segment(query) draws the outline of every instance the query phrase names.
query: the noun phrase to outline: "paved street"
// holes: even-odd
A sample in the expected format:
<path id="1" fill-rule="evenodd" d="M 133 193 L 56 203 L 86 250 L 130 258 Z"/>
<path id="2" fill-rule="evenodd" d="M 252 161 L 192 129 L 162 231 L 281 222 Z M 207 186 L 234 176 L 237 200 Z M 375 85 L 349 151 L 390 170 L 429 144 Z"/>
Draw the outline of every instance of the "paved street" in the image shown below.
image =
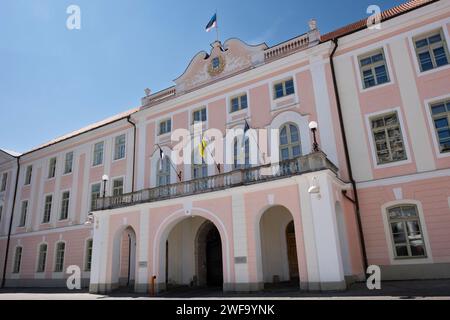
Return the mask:
<path id="1" fill-rule="evenodd" d="M 30 289 L 25 288 L 17 289 L 6 289 L 0 290 L 0 300 L 81 300 L 142 299 L 226 299 L 232 300 L 237 299 L 241 300 L 250 299 L 299 299 L 305 300 L 312 299 L 330 299 L 334 300 L 351 299 L 363 300 L 372 299 L 441 299 L 450 300 L 450 280 L 423 280 L 419 281 L 392 281 L 382 282 L 382 290 L 368 290 L 363 282 L 354 284 L 346 292 L 331 292 L 323 293 L 301 292 L 289 287 L 281 287 L 254 293 L 243 294 L 229 293 L 223 293 L 219 290 L 211 289 L 202 289 L 180 288 L 163 294 L 157 297 L 152 297 L 124 292 L 116 292 L 110 295 L 99 295 L 89 294 L 86 290 L 72 291 L 52 288 Z"/>

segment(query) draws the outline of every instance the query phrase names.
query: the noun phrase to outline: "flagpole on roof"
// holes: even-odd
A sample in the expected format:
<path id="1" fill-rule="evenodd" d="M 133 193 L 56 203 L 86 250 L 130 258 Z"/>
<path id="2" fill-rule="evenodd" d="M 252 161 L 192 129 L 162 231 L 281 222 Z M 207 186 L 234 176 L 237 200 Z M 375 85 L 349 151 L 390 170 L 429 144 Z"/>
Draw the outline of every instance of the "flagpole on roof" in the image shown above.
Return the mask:
<path id="1" fill-rule="evenodd" d="M 219 41 L 219 32 L 218 23 L 217 8 L 215 12 L 216 18 L 216 39 L 218 43 Z"/>

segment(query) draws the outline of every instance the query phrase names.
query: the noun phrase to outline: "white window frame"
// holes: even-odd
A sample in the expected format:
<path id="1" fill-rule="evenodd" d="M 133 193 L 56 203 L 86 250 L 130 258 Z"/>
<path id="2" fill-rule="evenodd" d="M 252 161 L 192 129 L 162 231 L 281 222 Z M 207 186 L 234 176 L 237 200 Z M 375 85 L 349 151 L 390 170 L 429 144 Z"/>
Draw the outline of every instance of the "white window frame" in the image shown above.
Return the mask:
<path id="1" fill-rule="evenodd" d="M 71 196 L 72 198 L 71 190 L 69 189 L 65 189 L 67 190 L 61 190 L 60 195 L 59 208 L 58 221 L 65 221 L 69 220 L 70 216 Z M 67 217 L 63 219 L 61 217 L 63 206 L 63 196 L 66 192 L 69 193 L 67 208 Z"/>
<path id="2" fill-rule="evenodd" d="M 163 137 L 168 135 L 172 132 L 173 126 L 173 122 L 172 117 L 168 117 L 157 121 L 157 129 L 156 127 L 157 132 L 157 136 Z M 170 130 L 163 133 L 162 132 L 161 134 L 160 127 L 162 123 L 166 123 L 166 127 L 169 120 L 170 122 Z"/>
<path id="3" fill-rule="evenodd" d="M 7 184 L 9 175 L 7 171 L 1 173 L 0 189 L 0 193 L 5 192 L 7 188 Z"/>
<path id="4" fill-rule="evenodd" d="M 84 251 L 83 268 L 83 272 L 85 272 L 89 273 L 92 271 L 92 267 L 93 249 L 93 237 L 92 237 L 85 239 Z M 87 270 L 88 256 L 88 242 L 91 241 L 92 241 L 91 255 L 90 268 L 91 269 Z"/>
<path id="5" fill-rule="evenodd" d="M 43 224 L 49 224 L 51 223 L 53 214 L 52 213 L 54 210 L 55 201 L 53 193 L 46 193 L 48 194 L 44 194 L 43 200 L 43 204 L 42 217 L 40 223 Z M 45 214 L 47 199 L 48 196 L 52 196 L 52 200 L 51 204 L 49 217 L 49 221 L 45 222 L 44 223 Z"/>
<path id="6" fill-rule="evenodd" d="M 65 269 L 64 267 L 66 262 L 67 254 L 67 245 L 66 241 L 59 239 L 61 240 L 56 241 L 54 247 L 54 256 L 52 270 L 53 268 L 52 272 L 55 274 L 63 274 L 65 273 Z M 56 271 L 57 262 L 57 258 L 58 244 L 59 244 L 62 243 L 64 244 L 64 254 L 63 258 L 62 269 L 61 271 Z"/>
<path id="7" fill-rule="evenodd" d="M 89 191 L 88 196 L 89 194 L 88 203 L 88 212 L 91 212 L 92 210 L 92 189 L 94 185 L 100 185 L 99 192 L 99 197 L 97 198 L 101 198 L 102 196 L 102 191 L 103 185 L 102 181 L 98 181 L 96 182 L 92 182 L 89 186 Z"/>
<path id="8" fill-rule="evenodd" d="M 416 29 L 412 31 L 408 35 L 408 40 L 410 52 L 413 60 L 413 64 L 415 68 L 416 74 L 417 77 L 421 77 L 448 69 L 450 68 L 450 62 L 445 66 L 440 67 L 436 68 L 423 72 L 420 69 L 420 64 L 416 53 L 413 39 L 434 31 L 440 28 L 442 29 L 447 46 L 447 52 L 450 52 L 450 37 L 448 32 L 446 20 L 442 20 L 427 25 L 421 28 Z"/>
<path id="9" fill-rule="evenodd" d="M 101 140 L 94 142 L 92 146 L 92 157 L 91 166 L 94 167 L 98 167 L 104 165 L 105 159 L 105 154 L 106 144 L 105 140 Z M 100 163 L 96 164 L 95 163 L 95 146 L 101 143 L 103 144 L 102 153 L 102 160 Z"/>
<path id="10" fill-rule="evenodd" d="M 125 176 L 116 176 L 111 179 L 110 190 L 110 195 L 113 196 L 114 190 L 114 181 L 121 180 L 122 180 L 122 194 L 124 194 L 126 193 L 125 188 Z"/>
<path id="11" fill-rule="evenodd" d="M 388 252 L 390 264 L 393 265 L 401 265 L 418 264 L 433 263 L 433 259 L 432 254 L 430 243 L 428 235 L 428 231 L 424 214 L 422 205 L 420 201 L 409 199 L 403 199 L 388 202 L 382 205 L 380 212 L 381 212 Z M 394 252 L 390 227 L 388 216 L 388 209 L 395 206 L 400 206 L 402 205 L 416 205 L 418 213 L 422 230 L 422 234 L 427 256 L 418 258 L 403 258 L 399 259 L 395 257 Z"/>
<path id="12" fill-rule="evenodd" d="M 271 113 L 281 110 L 289 109 L 293 107 L 300 108 L 300 102 L 298 89 L 297 76 L 302 70 L 296 70 L 285 73 L 273 78 L 267 83 L 269 87 L 270 100 L 271 104 Z M 285 96 L 275 99 L 275 85 L 281 82 L 285 81 L 291 79 L 292 79 L 294 84 L 294 94 L 289 95 Z M 278 106 L 279 103 L 282 103 L 292 98 L 294 101 L 290 104 Z"/>
<path id="13" fill-rule="evenodd" d="M 381 43 L 376 43 L 372 45 L 353 51 L 351 57 L 352 57 L 355 70 L 355 80 L 358 84 L 359 92 L 361 93 L 368 92 L 390 86 L 396 83 L 393 66 L 392 67 L 391 55 L 387 40 L 386 42 Z M 359 65 L 359 57 L 376 51 L 382 49 L 383 51 L 386 64 L 388 71 L 389 81 L 385 83 L 368 88 L 364 88 Z"/>
<path id="14" fill-rule="evenodd" d="M 446 152 L 444 153 L 440 152 L 440 145 L 436 135 L 436 129 L 435 129 L 432 117 L 431 110 L 431 105 L 439 102 L 443 100 L 447 100 L 450 99 L 450 94 L 445 95 L 424 100 L 424 106 L 427 117 L 427 121 L 431 136 L 435 152 L 436 159 L 437 158 L 445 158 L 450 157 L 450 152 Z"/>
<path id="15" fill-rule="evenodd" d="M 74 164 L 75 152 L 73 151 L 68 151 L 70 152 L 66 152 L 64 156 L 64 162 L 63 175 L 69 175 L 73 173 L 74 168 Z M 67 166 L 66 168 L 67 162 L 67 157 L 71 152 L 72 154 L 72 159 L 70 169 L 70 171 L 66 172 Z"/>
<path id="16" fill-rule="evenodd" d="M 28 164 L 25 170 L 24 185 L 26 186 L 31 185 L 33 176 L 33 166 L 31 163 L 29 166 Z M 28 180 L 29 178 L 29 182 Z"/>
<path id="17" fill-rule="evenodd" d="M 29 215 L 28 216 L 29 208 L 29 199 L 22 199 L 21 202 L 20 210 L 20 214 L 18 223 L 17 227 L 21 228 L 25 228 L 27 224 Z M 27 209 L 25 213 L 25 219 L 24 224 L 20 223 L 22 222 L 23 214 L 23 208 L 25 201 L 27 204 Z"/>
<path id="18" fill-rule="evenodd" d="M 367 138 L 368 138 L 370 151 L 371 155 L 372 155 L 373 169 L 380 169 L 399 166 L 407 164 L 412 163 L 411 154 L 409 145 L 409 141 L 407 137 L 405 123 L 403 119 L 403 115 L 400 107 L 396 107 L 394 108 L 386 109 L 372 113 L 365 114 Z M 384 114 L 392 113 L 393 112 L 397 112 L 397 115 L 399 122 L 402 134 L 403 142 L 406 154 L 406 159 L 383 164 L 378 164 L 378 160 L 375 145 L 372 129 L 371 118 L 383 115 Z"/>
<path id="19" fill-rule="evenodd" d="M 388 54 L 387 47 L 383 46 L 376 49 L 365 52 L 356 56 L 358 69 L 359 73 L 360 83 L 360 89 L 365 92 L 371 89 L 380 88 L 392 84 L 391 67 L 388 62 Z M 387 82 L 379 84 L 377 83 L 373 86 L 365 88 L 364 77 L 362 72 L 364 67 L 361 66 L 361 60 L 375 55 L 379 53 L 383 54 L 384 61 L 384 65 L 386 69 L 386 73 L 388 78 Z M 370 69 L 374 72 L 374 67 L 372 62 Z M 376 72 L 373 75 L 376 80 Z"/>
<path id="20" fill-rule="evenodd" d="M 113 142 L 112 140 L 113 146 L 113 150 L 112 154 L 113 158 L 112 160 L 113 162 L 122 160 L 126 159 L 127 155 L 127 139 L 128 135 L 124 132 L 113 137 Z M 116 143 L 116 139 L 122 136 L 123 136 L 124 136 L 125 143 L 124 144 L 124 156 L 120 158 L 116 158 L 116 147 L 117 147 Z"/>
<path id="21" fill-rule="evenodd" d="M 47 179 L 50 180 L 55 179 L 57 172 L 57 164 L 58 160 L 56 156 L 49 158 L 48 162 L 47 171 Z M 54 166 L 52 166 L 52 162 L 54 159 Z M 52 171 L 53 169 L 53 174 L 52 176 L 50 175 Z"/>

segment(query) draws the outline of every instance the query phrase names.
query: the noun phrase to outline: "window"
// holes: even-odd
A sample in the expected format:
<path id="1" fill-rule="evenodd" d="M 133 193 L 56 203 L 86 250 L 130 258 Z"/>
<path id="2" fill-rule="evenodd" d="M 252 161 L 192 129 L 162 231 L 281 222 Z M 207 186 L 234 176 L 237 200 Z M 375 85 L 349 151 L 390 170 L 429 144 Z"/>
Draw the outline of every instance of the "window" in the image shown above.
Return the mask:
<path id="1" fill-rule="evenodd" d="M 64 174 L 67 174 L 72 173 L 73 167 L 73 157 L 74 153 L 72 152 L 68 152 L 67 154 L 66 152 L 65 159 L 64 170 Z"/>
<path id="2" fill-rule="evenodd" d="M 91 186 L 91 202 L 90 209 L 91 211 L 95 209 L 96 207 L 96 201 L 100 196 L 101 185 L 102 184 L 98 183 Z"/>
<path id="3" fill-rule="evenodd" d="M 158 162 L 157 185 L 162 186 L 170 184 L 170 160 L 166 155 L 163 160 L 159 159 Z"/>
<path id="4" fill-rule="evenodd" d="M 407 158 L 406 152 L 404 146 L 403 138 L 397 112 L 394 112 L 376 117 L 371 119 L 371 127 L 374 140 L 377 157 L 377 164 L 383 164 L 397 161 L 406 160 Z"/>
<path id="5" fill-rule="evenodd" d="M 25 179 L 25 185 L 29 185 L 31 183 L 32 173 L 32 165 L 28 165 L 30 166 L 27 166 L 26 170 Z"/>
<path id="6" fill-rule="evenodd" d="M 166 119 L 168 120 L 161 121 L 159 125 L 159 135 L 162 135 L 171 132 L 171 119 Z"/>
<path id="7" fill-rule="evenodd" d="M 220 61 L 219 57 L 216 57 L 212 59 L 212 67 L 214 70 L 219 68 L 220 66 Z"/>
<path id="8" fill-rule="evenodd" d="M 300 139 L 299 135 L 298 128 L 295 124 L 291 123 L 283 124 L 280 130 L 280 157 L 281 161 L 291 159 L 297 157 L 301 155 L 301 148 Z"/>
<path id="9" fill-rule="evenodd" d="M 192 157 L 192 178 L 194 179 L 202 179 L 193 183 L 193 186 L 194 190 L 203 190 L 207 188 L 208 184 L 208 183 L 207 179 L 203 179 L 200 178 L 204 178 L 208 177 L 208 168 L 203 158 L 201 158 L 201 162 L 197 159 L 197 161 L 195 161 L 195 153 L 196 151 L 199 155 L 199 151 L 200 150 L 196 149 L 195 150 Z M 195 163 L 199 161 L 201 163 Z"/>
<path id="10" fill-rule="evenodd" d="M 240 110 L 247 109 L 248 105 L 247 100 L 247 96 L 248 95 L 244 94 L 243 95 L 232 98 L 231 99 L 231 112 L 235 112 Z"/>
<path id="11" fill-rule="evenodd" d="M 387 68 L 385 57 L 383 49 L 381 49 L 358 58 L 359 62 L 361 75 L 364 88 L 368 88 L 389 82 L 389 78 Z"/>
<path id="12" fill-rule="evenodd" d="M 27 216 L 28 202 L 27 200 L 26 200 L 22 202 L 21 210 L 21 214 L 19 223 L 19 227 L 24 227 L 26 223 Z"/>
<path id="13" fill-rule="evenodd" d="M 118 196 L 123 194 L 123 187 L 124 183 L 123 178 L 118 178 L 113 180 L 113 196 Z"/>
<path id="14" fill-rule="evenodd" d="M 60 220 L 64 220 L 68 218 L 69 209 L 70 193 L 69 191 L 66 191 L 62 193 L 61 205 Z"/>
<path id="15" fill-rule="evenodd" d="M 47 255 L 47 244 L 42 244 L 39 246 L 38 263 L 37 268 L 37 272 L 40 273 L 45 272 L 46 261 Z"/>
<path id="16" fill-rule="evenodd" d="M 236 138 L 234 141 L 234 151 L 233 155 L 234 159 L 234 167 L 235 169 L 239 169 L 243 167 L 247 168 L 250 166 L 249 149 L 249 139 L 245 139 L 244 147 L 243 145 L 242 147 L 242 143 L 239 143 L 239 139 Z"/>
<path id="17" fill-rule="evenodd" d="M 13 269 L 13 273 L 17 273 L 16 274 L 20 272 L 21 263 L 22 253 L 22 248 L 23 247 L 20 246 L 16 247 L 14 259 Z"/>
<path id="18" fill-rule="evenodd" d="M 63 272 L 64 266 L 65 245 L 65 243 L 63 242 L 58 242 L 56 248 L 55 264 L 55 268 L 54 271 L 57 272 Z"/>
<path id="19" fill-rule="evenodd" d="M 295 93 L 293 78 L 274 84 L 274 98 L 275 99 L 290 95 Z"/>
<path id="20" fill-rule="evenodd" d="M 201 109 L 197 110 L 193 112 L 193 123 L 199 122 L 203 122 L 207 121 L 206 107 Z"/>
<path id="21" fill-rule="evenodd" d="M 94 145 L 93 164 L 94 167 L 103 163 L 103 158 L 104 142 L 99 142 Z"/>
<path id="22" fill-rule="evenodd" d="M 413 39 L 414 45 L 420 68 L 422 72 L 437 68 L 448 64 L 449 59 L 449 55 L 447 45 L 442 30 L 438 30 L 426 35 L 420 36 Z"/>
<path id="23" fill-rule="evenodd" d="M 417 206 L 413 205 L 402 205 L 400 206 L 392 207 L 388 209 L 388 217 L 391 235 L 394 247 L 394 256 L 397 258 L 409 258 L 426 257 L 426 253 L 420 220 L 417 209 Z"/>
<path id="24" fill-rule="evenodd" d="M 450 152 L 450 99 L 445 101 L 434 104 L 431 105 L 431 114 L 435 129 L 436 134 L 439 144 L 439 148 L 441 153 Z"/>
<path id="25" fill-rule="evenodd" d="M 49 166 L 48 177 L 49 179 L 55 177 L 56 169 L 56 164 L 57 160 L 56 157 L 54 157 L 49 160 Z"/>
<path id="26" fill-rule="evenodd" d="M 6 172 L 2 174 L 2 178 L 1 182 L 0 191 L 1 192 L 5 191 L 6 189 L 8 174 L 7 172 Z"/>
<path id="27" fill-rule="evenodd" d="M 44 212 L 43 219 L 42 223 L 46 223 L 50 222 L 51 209 L 52 205 L 52 195 L 47 195 L 45 198 Z"/>
<path id="28" fill-rule="evenodd" d="M 3 206 L 0 206 L 0 224 L 2 220 Z"/>
<path id="29" fill-rule="evenodd" d="M 93 239 L 88 239 L 86 243 L 86 250 L 85 267 L 85 271 L 87 271 L 87 272 L 91 271 L 92 257 L 93 243 Z"/>
<path id="30" fill-rule="evenodd" d="M 126 148 L 125 150 L 126 136 L 127 135 L 123 134 L 121 135 L 116 137 L 115 139 L 114 156 L 114 160 L 123 159 L 125 156 Z"/>

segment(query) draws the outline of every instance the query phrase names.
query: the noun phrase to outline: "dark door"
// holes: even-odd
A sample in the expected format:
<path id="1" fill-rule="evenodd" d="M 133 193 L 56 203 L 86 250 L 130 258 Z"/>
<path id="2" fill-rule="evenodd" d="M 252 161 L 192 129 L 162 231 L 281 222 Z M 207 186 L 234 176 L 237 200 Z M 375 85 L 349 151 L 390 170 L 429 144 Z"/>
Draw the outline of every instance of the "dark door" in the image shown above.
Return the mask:
<path id="1" fill-rule="evenodd" d="M 298 263 L 297 258 L 297 251 L 296 246 L 295 231 L 293 222 L 290 222 L 287 227 L 286 230 L 287 249 L 288 253 L 289 272 L 291 281 L 297 281 L 299 277 Z"/>
<path id="2" fill-rule="evenodd" d="M 206 255 L 207 277 L 207 285 L 212 286 L 221 287 L 223 283 L 222 257 L 221 239 L 218 230 L 214 226 L 208 233 L 206 240 Z"/>

